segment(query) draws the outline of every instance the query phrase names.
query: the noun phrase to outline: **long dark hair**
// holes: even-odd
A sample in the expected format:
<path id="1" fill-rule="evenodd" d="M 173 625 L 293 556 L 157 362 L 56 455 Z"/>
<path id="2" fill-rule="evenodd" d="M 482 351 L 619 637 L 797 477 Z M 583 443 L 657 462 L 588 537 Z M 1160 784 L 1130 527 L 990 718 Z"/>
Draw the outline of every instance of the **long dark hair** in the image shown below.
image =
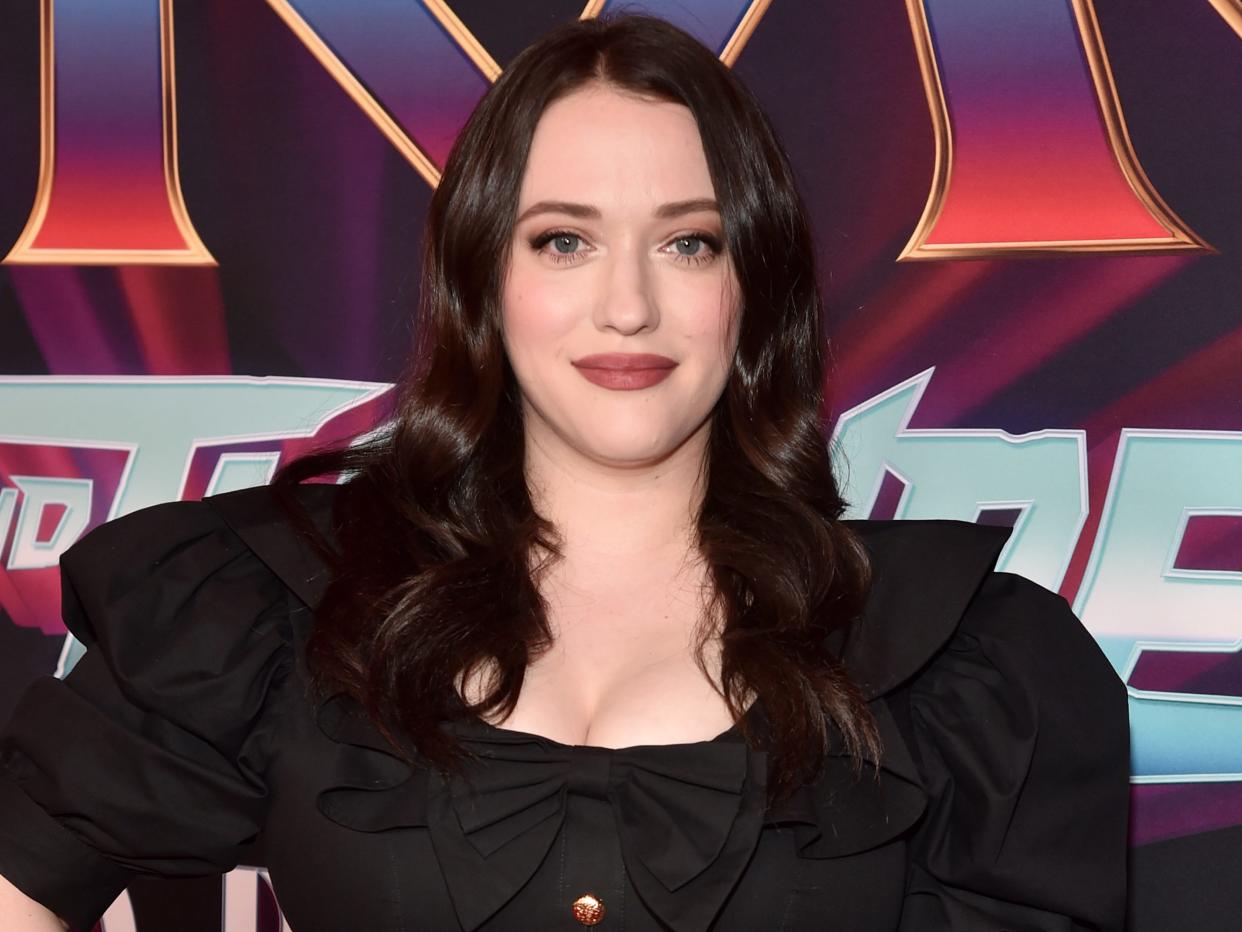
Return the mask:
<path id="1" fill-rule="evenodd" d="M 571 22 L 539 38 L 512 62 L 474 111 L 449 156 L 426 221 L 417 345 L 395 391 L 395 415 L 377 435 L 358 446 L 313 454 L 287 465 L 274 480 L 279 491 L 323 473 L 351 473 L 340 494 L 334 575 L 320 606 L 306 653 L 317 690 L 351 694 L 399 751 L 409 755 L 401 734 L 425 761 L 446 770 L 459 768 L 463 748 L 439 722 L 461 713 L 456 677 L 490 664 L 497 674 L 470 714 L 513 711 L 528 664 L 552 643 L 538 576 L 559 555 L 556 529 L 534 509 L 524 475 L 524 439 L 518 388 L 502 346 L 499 301 L 529 147 L 539 117 L 550 103 L 593 81 L 688 107 L 697 121 L 741 294 L 739 341 L 728 385 L 713 412 L 697 541 L 715 584 L 709 616 L 723 620 L 717 632 L 700 625 L 696 661 L 714 632 L 721 638 L 723 697 L 747 741 L 764 743 L 770 755 L 769 797 L 777 800 L 814 775 L 835 740 L 856 759 L 879 750 L 875 724 L 863 698 L 825 642 L 827 634 L 858 616 L 871 581 L 864 547 L 839 519 L 844 507 L 831 467 L 821 414 L 825 343 L 810 231 L 786 156 L 754 97 L 710 51 L 687 33 L 655 17 L 627 15 Z M 755 735 L 743 713 L 751 691 L 761 699 L 771 725 L 768 736 Z"/>

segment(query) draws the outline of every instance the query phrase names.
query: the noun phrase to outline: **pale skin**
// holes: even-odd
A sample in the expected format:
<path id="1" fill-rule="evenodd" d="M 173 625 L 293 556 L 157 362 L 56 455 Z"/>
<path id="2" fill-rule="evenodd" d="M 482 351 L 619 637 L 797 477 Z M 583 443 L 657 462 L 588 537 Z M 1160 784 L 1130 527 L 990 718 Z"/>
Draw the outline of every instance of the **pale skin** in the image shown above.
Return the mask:
<path id="1" fill-rule="evenodd" d="M 16 888 L 4 877 L 0 876 L 0 927 L 11 932 L 61 932 L 68 928 L 68 924 L 60 920 L 51 912 Z"/>
<path id="2" fill-rule="evenodd" d="M 538 511 L 555 524 L 564 556 L 542 581 L 554 646 L 530 665 L 516 708 L 499 727 L 538 734 L 563 744 L 612 747 L 709 741 L 733 725 L 728 709 L 718 690 L 719 653 L 710 642 L 706 677 L 694 661 L 692 635 L 703 617 L 709 577 L 695 546 L 693 518 L 702 496 L 701 474 L 711 411 L 724 388 L 736 343 L 737 286 L 697 125 L 685 106 L 640 97 L 593 84 L 552 104 L 537 126 L 519 199 L 512 252 L 502 298 L 505 345 L 523 394 L 528 482 Z M 588 382 L 570 361 L 598 353 L 657 353 L 678 363 L 661 383 L 634 391 L 613 390 Z M 61 932 L 67 925 L 0 877 L 0 928 L 14 932 Z M 483 672 L 458 685 L 467 699 L 477 699 Z M 535 247 L 548 232 L 562 234 Z"/>
<path id="3" fill-rule="evenodd" d="M 712 410 L 725 385 L 736 343 L 737 286 L 697 125 L 687 107 L 592 85 L 551 105 L 537 127 L 523 184 L 502 312 L 507 350 L 523 393 L 528 477 L 536 507 L 561 533 L 564 557 L 542 583 L 555 645 L 530 665 L 517 706 L 500 727 L 542 735 L 562 743 L 617 747 L 708 741 L 733 724 L 724 700 L 693 660 L 692 634 L 703 615 L 709 578 L 694 542 L 694 514 L 701 499 L 701 470 Z M 616 391 L 590 384 L 569 362 L 586 354 L 658 353 L 679 362 L 665 382 L 637 391 Z M 467 699 L 479 698 L 483 673 L 461 686 Z M 708 647 L 707 674 L 718 683 L 719 652 Z M 592 210 L 554 208 L 530 216 L 533 205 L 580 204 Z M 535 248 L 531 242 L 550 231 L 567 234 Z M 717 253 L 699 234 L 721 245 Z"/>

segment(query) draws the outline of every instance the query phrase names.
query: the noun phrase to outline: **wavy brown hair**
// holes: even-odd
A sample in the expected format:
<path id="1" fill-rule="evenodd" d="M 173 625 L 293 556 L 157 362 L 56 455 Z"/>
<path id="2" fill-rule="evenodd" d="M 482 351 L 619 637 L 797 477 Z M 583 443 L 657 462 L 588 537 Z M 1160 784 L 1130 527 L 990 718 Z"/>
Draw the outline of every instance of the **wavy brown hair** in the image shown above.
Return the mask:
<path id="1" fill-rule="evenodd" d="M 740 290 L 739 340 L 727 386 L 713 411 L 697 540 L 715 588 L 696 642 L 696 661 L 713 635 L 721 638 L 721 693 L 746 740 L 770 751 L 769 796 L 779 800 L 816 772 L 834 741 L 860 762 L 864 752 L 878 753 L 878 737 L 870 711 L 825 638 L 859 614 L 871 581 L 866 555 L 858 539 L 839 519 L 844 507 L 833 475 L 821 415 L 825 343 L 810 231 L 787 157 L 753 96 L 709 50 L 685 32 L 657 18 L 629 15 L 571 22 L 545 35 L 518 55 L 480 102 L 455 143 L 430 206 L 425 228 L 418 340 L 395 394 L 395 414 L 378 435 L 354 447 L 315 453 L 285 466 L 273 484 L 291 501 L 293 485 L 320 474 L 350 473 L 339 498 L 333 572 L 307 646 L 313 685 L 322 693 L 347 692 L 407 759 L 410 742 L 422 759 L 445 770 L 458 770 L 464 748 L 439 722 L 463 713 L 456 677 L 487 666 L 496 672 L 486 693 L 466 714 L 512 712 L 528 666 L 552 641 L 538 576 L 559 555 L 556 529 L 535 511 L 524 476 L 524 439 L 519 391 L 500 339 L 500 295 L 529 147 L 537 123 L 548 104 L 593 82 L 688 107 L 697 121 Z M 751 691 L 761 699 L 772 728 L 757 736 L 743 713 Z"/>

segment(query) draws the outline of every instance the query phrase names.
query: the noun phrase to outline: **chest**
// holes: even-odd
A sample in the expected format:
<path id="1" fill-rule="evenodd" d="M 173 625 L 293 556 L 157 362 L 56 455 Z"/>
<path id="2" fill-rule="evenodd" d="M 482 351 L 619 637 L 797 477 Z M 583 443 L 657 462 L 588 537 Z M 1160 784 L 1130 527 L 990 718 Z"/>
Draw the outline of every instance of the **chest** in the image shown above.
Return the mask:
<path id="1" fill-rule="evenodd" d="M 668 924 L 647 906 L 634 878 L 647 870 L 641 858 L 628 860 L 617 820 L 632 808 L 617 810 L 604 800 L 572 789 L 559 801 L 562 808 L 542 819 L 515 817 L 524 827 L 497 849 L 491 836 L 463 844 L 477 844 L 508 869 L 521 864 L 521 880 L 501 881 L 455 859 L 451 849 L 439 850 L 427 823 L 423 795 L 406 792 L 413 781 L 375 792 L 374 823 L 352 828 L 323 817 L 316 799 L 325 788 L 340 786 L 334 764 L 341 753 L 349 753 L 350 763 L 341 773 L 359 775 L 367 753 L 331 743 L 311 722 L 291 709 L 269 779 L 273 792 L 265 831 L 266 860 L 280 905 L 292 928 L 301 932 L 323 932 L 351 928 L 403 932 L 573 930 L 587 928 L 574 913 L 574 903 L 588 893 L 602 901 L 606 913 L 598 928 L 618 932 L 703 928 L 696 924 Z M 751 851 L 720 880 L 729 889 L 710 932 L 826 932 L 895 932 L 901 910 L 906 871 L 905 844 L 901 838 L 845 857 L 817 858 L 798 856 L 793 825 L 765 822 Z M 488 896 L 504 885 L 504 901 L 479 925 L 463 925 L 460 910 L 469 911 L 471 896 Z M 671 901 L 695 900 L 696 888 L 688 885 L 669 895 Z M 537 764 L 513 762 L 507 767 L 530 768 L 529 782 L 537 783 L 543 772 Z M 716 858 L 703 877 L 718 875 L 724 853 Z M 529 781 L 517 769 L 508 778 L 517 785 Z M 661 833 L 665 827 L 653 820 L 650 831 Z"/>
<path id="2" fill-rule="evenodd" d="M 549 598 L 553 645 L 529 664 L 516 707 L 506 719 L 488 719 L 498 727 L 541 735 L 562 743 L 616 748 L 644 744 L 670 744 L 712 739 L 734 724 L 727 706 L 717 689 L 720 679 L 720 646 L 715 636 L 704 644 L 702 667 L 695 656 L 696 629 L 705 607 L 682 589 L 665 587 L 589 594 L 561 591 Z M 462 696 L 472 703 L 482 697 L 492 670 L 489 666 L 457 682 Z"/>

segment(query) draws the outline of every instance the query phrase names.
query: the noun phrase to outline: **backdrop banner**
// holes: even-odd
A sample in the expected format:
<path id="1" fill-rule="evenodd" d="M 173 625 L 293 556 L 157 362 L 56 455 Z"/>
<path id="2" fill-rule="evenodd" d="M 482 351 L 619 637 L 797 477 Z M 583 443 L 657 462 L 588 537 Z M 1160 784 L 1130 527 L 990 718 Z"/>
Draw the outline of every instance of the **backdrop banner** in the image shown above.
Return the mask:
<path id="1" fill-rule="evenodd" d="M 0 718 L 34 676 L 66 673 L 82 652 L 59 620 L 58 556 L 90 527 L 139 507 L 265 483 L 283 459 L 380 424 L 414 336 L 422 219 L 450 147 L 471 109 L 520 48 L 556 23 L 621 7 L 657 13 L 695 33 L 755 90 L 786 144 L 812 216 L 833 343 L 829 382 L 834 444 L 853 517 L 950 518 L 1014 526 L 999 565 L 1062 593 L 1129 684 L 1132 731 L 1132 930 L 1236 929 L 1242 906 L 1242 384 L 1242 0 L 653 0 L 647 3 L 568 0 L 30 0 L 0 11 L 0 603 Z M 138 883 L 105 916 L 105 930 L 271 932 L 285 927 L 256 848 L 251 864 L 220 878 Z"/>

